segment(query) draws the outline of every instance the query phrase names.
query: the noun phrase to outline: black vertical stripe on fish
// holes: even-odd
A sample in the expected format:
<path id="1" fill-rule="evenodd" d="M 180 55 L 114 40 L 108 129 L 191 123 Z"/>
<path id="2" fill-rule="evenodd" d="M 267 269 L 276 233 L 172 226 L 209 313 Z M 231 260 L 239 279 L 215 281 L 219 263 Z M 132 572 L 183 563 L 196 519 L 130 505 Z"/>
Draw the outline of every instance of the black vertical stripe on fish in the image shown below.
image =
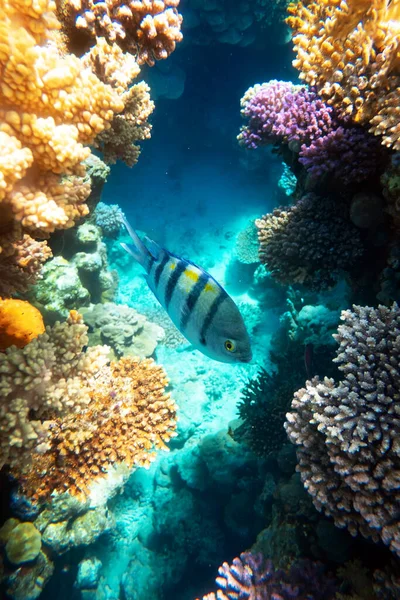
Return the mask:
<path id="1" fill-rule="evenodd" d="M 219 307 L 226 297 L 226 294 L 221 291 L 218 295 L 214 300 L 211 305 L 204 320 L 200 333 L 200 341 L 205 344 L 205 340 L 207 332 L 212 323 L 213 320 L 217 312 Z"/>
<path id="2" fill-rule="evenodd" d="M 146 267 L 147 273 L 150 273 L 151 270 L 155 262 L 156 262 L 153 256 L 149 254 Z"/>
<path id="3" fill-rule="evenodd" d="M 157 266 L 155 270 L 154 277 L 155 287 L 157 287 L 163 271 L 166 265 L 169 260 L 169 256 L 167 252 L 165 252 L 161 261 Z"/>
<path id="4" fill-rule="evenodd" d="M 192 312 L 202 292 L 209 281 L 209 277 L 205 273 L 201 273 L 198 280 L 191 290 L 188 296 L 184 307 L 182 312 L 182 316 L 180 324 L 180 329 L 185 330 Z"/>
<path id="5" fill-rule="evenodd" d="M 176 266 L 167 282 L 165 293 L 165 307 L 168 309 L 169 304 L 172 298 L 173 293 L 180 277 L 185 270 L 187 265 L 187 263 L 181 260 L 176 264 Z"/>

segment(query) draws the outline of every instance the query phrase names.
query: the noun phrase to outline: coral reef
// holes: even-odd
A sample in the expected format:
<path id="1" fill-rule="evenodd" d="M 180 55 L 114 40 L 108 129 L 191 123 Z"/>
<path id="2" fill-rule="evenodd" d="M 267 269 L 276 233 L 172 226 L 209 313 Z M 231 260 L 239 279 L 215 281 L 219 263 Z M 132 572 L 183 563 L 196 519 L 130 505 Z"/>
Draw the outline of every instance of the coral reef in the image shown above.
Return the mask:
<path id="1" fill-rule="evenodd" d="M 100 228 L 104 237 L 113 238 L 117 238 L 123 226 L 122 219 L 124 214 L 120 207 L 116 204 L 108 205 L 100 201 L 96 206 L 94 213 L 94 221 L 96 226 Z"/>
<path id="2" fill-rule="evenodd" d="M 24 347 L 33 339 L 44 332 L 45 328 L 41 313 L 33 306 L 29 302 L 16 299 L 0 299 L 0 352 L 13 345 L 20 348 Z"/>
<path id="3" fill-rule="evenodd" d="M 250 264 L 259 262 L 258 251 L 258 245 L 257 230 L 254 221 L 250 221 L 247 227 L 238 234 L 235 246 L 235 254 L 238 261 L 244 264 Z"/>
<path id="4" fill-rule="evenodd" d="M 333 518 L 337 526 L 346 527 L 353 536 L 359 533 L 376 541 L 382 540 L 395 553 L 400 554 L 399 528 L 397 509 L 399 500 L 398 481 L 400 476 L 399 447 L 399 403 L 400 377 L 398 369 L 400 314 L 396 303 L 390 308 L 382 306 L 374 308 L 356 306 L 341 313 L 345 324 L 340 326 L 336 338 L 340 345 L 335 359 L 344 378 L 337 383 L 332 379 L 315 377 L 296 393 L 285 426 L 291 441 L 297 446 L 298 466 L 303 481 L 317 508 Z"/>
<path id="5" fill-rule="evenodd" d="M 242 391 L 242 396 L 238 406 L 238 411 L 243 423 L 232 431 L 234 439 L 249 446 L 257 456 L 266 456 L 277 453 L 286 441 L 286 436 L 284 426 L 286 412 L 290 406 L 293 394 L 299 383 L 298 377 L 284 378 L 290 373 L 268 373 L 265 369 L 261 368 L 256 377 L 249 381 L 247 385 Z M 300 378 L 300 382 L 304 381 L 304 376 Z"/>
<path id="6" fill-rule="evenodd" d="M 163 339 L 164 331 L 161 327 L 149 321 L 135 310 L 125 305 L 106 302 L 102 304 L 92 305 L 87 308 L 83 307 L 80 311 L 88 328 L 89 345 L 105 344 L 111 347 L 113 357 L 132 356 L 143 358 L 151 356 L 157 347 L 157 343 Z"/>
<path id="7" fill-rule="evenodd" d="M 288 600 L 296 599 L 301 600 L 326 600 L 333 599 L 336 591 L 334 581 L 324 573 L 323 567 L 308 561 L 303 561 L 291 566 L 289 571 L 274 568 L 271 560 L 267 560 L 262 554 L 254 554 L 246 552 L 233 560 L 232 566 L 225 562 L 218 570 L 219 576 L 215 579 L 219 589 L 217 593 L 211 593 L 204 596 L 202 600 L 234 600 L 238 598 L 249 600 L 260 598 L 267 600 L 273 600 L 277 599 Z"/>
<path id="8" fill-rule="evenodd" d="M 0 369 L 1 375 L 0 396 L 1 448 L 0 465 L 6 464 L 17 469 L 29 468 L 33 448 L 42 453 L 46 450 L 51 428 L 49 418 L 54 415 L 76 414 L 90 401 L 89 392 L 91 379 L 107 362 L 107 348 L 94 348 L 82 353 L 82 347 L 87 344 L 86 328 L 75 314 L 71 314 L 67 323 L 58 324 L 33 340 L 23 348 L 11 347 L 0 355 Z"/>
<path id="9" fill-rule="evenodd" d="M 22 234 L 22 238 L 18 239 L 12 234 L 9 236 L 0 234 L 1 239 L 0 268 L 0 294 L 3 298 L 25 293 L 41 278 L 41 272 L 42 266 L 52 255 L 51 249 L 48 246 L 46 241 L 37 241 L 27 234 Z"/>
<path id="10" fill-rule="evenodd" d="M 311 2 L 298 2 L 290 5 L 288 23 L 294 30 L 294 43 L 297 57 L 293 64 L 300 72 L 300 77 L 309 84 L 316 87 L 321 97 L 336 109 L 339 115 L 361 124 L 369 124 L 371 133 L 382 136 L 382 143 L 395 149 L 400 149 L 400 124 L 398 112 L 400 77 L 398 58 L 399 44 L 397 24 L 399 17 L 399 6 L 397 2 L 361 0 L 315 0 Z"/>
<path id="11" fill-rule="evenodd" d="M 271 80 L 270 82 L 256 85 L 248 90 L 241 100 L 241 111 L 242 117 L 248 120 L 248 125 L 243 126 L 238 138 L 240 144 L 253 149 L 265 144 L 279 142 L 285 142 L 296 148 L 300 149 L 300 144 L 308 143 L 331 131 L 335 125 L 332 108 L 325 105 L 315 92 L 304 87 L 281 81 Z"/>
<path id="12" fill-rule="evenodd" d="M 65 0 L 62 13 L 70 29 L 73 23 L 76 28 L 93 37 L 103 37 L 110 43 L 116 42 L 124 50 L 136 56 L 139 64 L 146 63 L 151 66 L 158 60 L 167 58 L 175 49 L 177 43 L 182 40 L 181 26 L 182 17 L 177 10 L 180 0 L 132 0 L 125 4 L 108 0 L 100 4 L 92 0 Z"/>
<path id="13" fill-rule="evenodd" d="M 388 160 L 388 153 L 375 138 L 360 127 L 340 124 L 332 108 L 323 102 L 314 90 L 287 82 L 273 80 L 267 83 L 258 84 L 248 90 L 241 100 L 241 114 L 249 123 L 242 128 L 238 138 L 239 143 L 247 148 L 254 149 L 265 144 L 287 144 L 289 149 L 299 154 L 299 161 L 315 180 L 325 174 L 346 184 L 362 181 L 380 171 Z"/>
<path id="14" fill-rule="evenodd" d="M 340 272 L 352 269 L 364 252 L 358 229 L 349 220 L 347 203 L 342 199 L 320 198 L 313 194 L 306 194 L 294 205 L 288 208 L 279 208 L 255 222 L 258 229 L 260 248 L 260 259 L 266 266 L 276 280 L 284 284 L 300 283 L 317 290 L 331 288 L 337 280 Z"/>
<path id="15" fill-rule="evenodd" d="M 47 322 L 51 323 L 66 318 L 71 309 L 75 310 L 93 303 L 110 301 L 114 299 L 118 282 L 116 272 L 108 270 L 107 251 L 102 239 L 100 228 L 90 223 L 85 223 L 77 228 L 64 234 L 63 253 L 65 257 L 57 256 L 48 261 L 44 266 L 41 273 L 41 280 L 28 292 L 27 296 L 32 303 L 38 307 Z"/>

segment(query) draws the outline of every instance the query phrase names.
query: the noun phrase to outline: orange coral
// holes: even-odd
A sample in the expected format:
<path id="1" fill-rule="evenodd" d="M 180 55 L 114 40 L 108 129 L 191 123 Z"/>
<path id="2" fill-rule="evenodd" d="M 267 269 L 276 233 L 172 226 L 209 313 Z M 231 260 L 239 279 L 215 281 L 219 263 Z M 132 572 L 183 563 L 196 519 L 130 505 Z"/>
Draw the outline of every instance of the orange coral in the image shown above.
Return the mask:
<path id="1" fill-rule="evenodd" d="M 100 3 L 93 0 L 64 0 L 60 13 L 63 18 L 66 30 L 71 32 L 71 21 L 75 20 L 76 27 L 89 35 L 99 37 L 104 36 L 110 43 L 117 42 L 124 50 L 133 54 L 137 59 L 139 64 L 147 63 L 151 66 L 158 60 L 167 58 L 175 49 L 177 43 L 182 40 L 181 26 L 182 16 L 176 11 L 180 0 L 133 0 L 123 3 L 119 0 L 106 0 Z"/>
<path id="2" fill-rule="evenodd" d="M 400 39 L 399 32 L 400 0 L 316 0 L 308 3 L 299 2 L 289 6 L 290 16 L 287 21 L 294 30 L 294 44 L 297 56 L 293 64 L 300 72 L 300 77 L 311 85 L 316 86 L 322 98 L 335 108 L 342 117 L 350 117 L 360 124 L 369 123 L 371 132 L 382 136 L 382 144 L 400 150 Z"/>
<path id="3" fill-rule="evenodd" d="M 41 313 L 36 308 L 26 301 L 15 299 L 4 299 L 0 298 L 0 350 L 2 351 L 10 346 L 14 345 L 20 348 L 24 347 L 33 339 L 44 332 L 45 328 Z"/>
<path id="4" fill-rule="evenodd" d="M 24 491 L 36 499 L 46 497 L 53 491 L 61 492 L 66 491 L 83 498 L 89 495 L 91 485 L 95 479 L 103 478 L 113 464 L 123 463 L 128 467 L 148 467 L 155 457 L 154 449 L 168 450 L 166 443 L 175 435 L 176 419 L 176 405 L 164 391 L 168 381 L 162 368 L 156 365 L 152 359 L 141 360 L 129 357 L 121 359 L 101 371 L 91 387 L 88 406 L 79 413 L 52 420 L 50 450 L 44 454 L 36 454 L 27 476 L 14 468 L 14 473 L 21 479 Z"/>

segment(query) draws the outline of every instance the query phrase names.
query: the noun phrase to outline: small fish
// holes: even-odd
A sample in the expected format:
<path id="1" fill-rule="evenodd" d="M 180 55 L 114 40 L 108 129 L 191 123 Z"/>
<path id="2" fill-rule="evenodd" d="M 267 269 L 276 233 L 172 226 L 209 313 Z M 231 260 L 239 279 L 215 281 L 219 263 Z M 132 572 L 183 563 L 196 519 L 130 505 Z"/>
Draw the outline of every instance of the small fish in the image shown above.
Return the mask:
<path id="1" fill-rule="evenodd" d="M 252 355 L 249 336 L 241 315 L 235 303 L 213 277 L 191 262 L 177 256 L 162 248 L 156 243 L 148 238 L 141 240 L 126 219 L 122 220 L 134 244 L 120 244 L 124 249 L 145 268 L 147 275 L 147 282 L 150 288 L 177 328 L 196 349 L 212 359 L 227 363 L 250 362 Z"/>
<path id="2" fill-rule="evenodd" d="M 312 343 L 307 343 L 304 348 L 304 361 L 307 378 L 310 380 L 313 376 L 314 366 L 314 347 Z"/>

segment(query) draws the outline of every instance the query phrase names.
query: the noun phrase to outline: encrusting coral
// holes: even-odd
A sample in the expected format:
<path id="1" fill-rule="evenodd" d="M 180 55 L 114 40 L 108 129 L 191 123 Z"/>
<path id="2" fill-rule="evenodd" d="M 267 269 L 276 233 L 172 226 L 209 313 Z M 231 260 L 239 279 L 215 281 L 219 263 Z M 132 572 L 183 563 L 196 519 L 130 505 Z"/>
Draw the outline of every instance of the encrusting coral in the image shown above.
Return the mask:
<path id="1" fill-rule="evenodd" d="M 372 133 L 382 136 L 382 143 L 395 149 L 400 149 L 400 118 L 398 109 L 400 93 L 400 74 L 398 22 L 400 15 L 399 1 L 381 0 L 315 0 L 311 2 L 296 2 L 289 6 L 290 16 L 287 21 L 294 31 L 293 40 L 297 57 L 293 63 L 300 72 L 300 77 L 310 85 L 315 86 L 323 99 L 337 110 L 338 114 L 344 118 L 351 118 L 355 123 L 368 124 Z"/>
<path id="2" fill-rule="evenodd" d="M 100 3 L 93 0 L 64 0 L 61 12 L 68 28 L 74 24 L 77 29 L 94 37 L 103 37 L 110 43 L 116 42 L 124 50 L 136 56 L 139 64 L 147 63 L 151 66 L 155 64 L 156 60 L 165 59 L 175 50 L 176 44 L 182 40 L 181 26 L 182 17 L 177 10 L 180 0 L 132 0 L 125 3 L 118 1 L 108 0 Z"/>
<path id="3" fill-rule="evenodd" d="M 400 352 L 400 311 L 395 303 L 391 308 L 380 306 L 376 308 L 354 306 L 352 311 L 348 310 L 342 312 L 343 325 L 339 326 L 336 339 L 340 344 L 335 361 L 344 378 L 337 383 L 332 379 L 315 377 L 296 393 L 285 426 L 290 439 L 297 447 L 298 467 L 306 489 L 311 495 L 316 508 L 333 517 L 337 526 L 346 527 L 353 536 L 359 533 L 376 541 L 383 541 L 395 554 L 400 555 L 399 519 L 398 515 L 400 470 L 399 414 L 400 386 L 399 358 Z"/>
<path id="4" fill-rule="evenodd" d="M 320 198 L 313 194 L 307 194 L 291 207 L 279 208 L 255 222 L 258 229 L 260 259 L 278 282 L 285 284 L 301 283 L 315 290 L 326 289 L 333 286 L 337 280 L 340 272 L 351 269 L 357 262 L 363 253 L 363 247 L 359 232 L 349 219 L 347 204 L 338 198 Z"/>
<path id="5" fill-rule="evenodd" d="M 87 329 L 79 315 L 73 311 L 66 323 L 57 323 L 22 349 L 12 348 L 0 355 L 0 370 L 1 376 L 0 395 L 1 465 L 8 464 L 12 473 L 20 482 L 24 491 L 36 499 L 48 496 L 53 492 L 67 492 L 83 497 L 87 496 L 94 480 L 105 476 L 113 464 L 124 463 L 127 467 L 148 466 L 155 456 L 154 449 L 167 449 L 166 442 L 175 435 L 175 418 L 176 406 L 164 389 L 168 382 L 162 368 L 155 365 L 151 359 L 126 358 L 108 365 L 108 346 L 99 346 L 82 351 L 88 342 Z"/>
<path id="6" fill-rule="evenodd" d="M 126 305 L 108 302 L 101 304 L 91 305 L 90 307 L 81 309 L 84 321 L 89 327 L 89 346 L 103 343 L 111 347 L 112 354 L 119 358 L 123 356 L 134 356 L 140 358 L 150 357 L 157 347 L 157 343 L 164 338 L 164 330 L 159 326 L 149 321 L 134 309 Z"/>

